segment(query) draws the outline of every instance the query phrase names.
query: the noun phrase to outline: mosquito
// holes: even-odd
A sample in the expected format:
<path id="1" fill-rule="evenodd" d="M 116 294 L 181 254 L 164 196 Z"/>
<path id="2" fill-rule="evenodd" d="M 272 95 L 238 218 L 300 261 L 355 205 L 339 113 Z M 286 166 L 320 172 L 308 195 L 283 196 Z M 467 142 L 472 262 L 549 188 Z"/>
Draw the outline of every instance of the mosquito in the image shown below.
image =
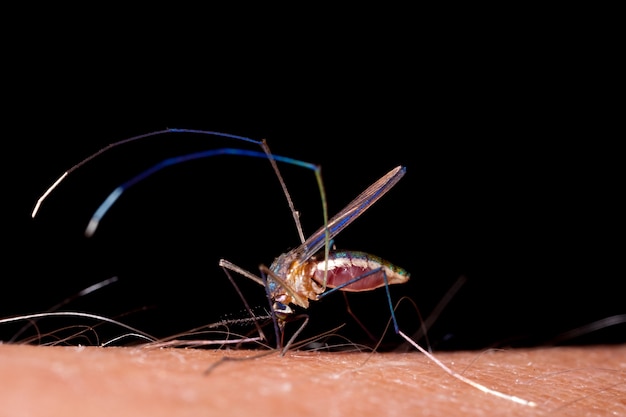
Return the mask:
<path id="1" fill-rule="evenodd" d="M 297 314 L 292 305 L 305 309 L 309 307 L 309 301 L 317 301 L 337 291 L 362 292 L 384 287 L 395 332 L 451 376 L 485 393 L 528 406 L 536 406 L 534 402 L 488 388 L 452 370 L 399 329 L 391 299 L 389 285 L 406 283 L 411 276 L 407 271 L 379 257 L 364 252 L 331 250 L 331 244 L 334 238 L 398 183 L 407 171 L 405 166 L 396 166 L 372 184 L 329 220 L 325 193 L 320 166 L 288 157 L 272 154 L 265 140 L 259 141 L 244 137 L 220 132 L 185 129 L 165 129 L 113 143 L 86 158 L 62 174 L 44 193 L 37 202 L 31 215 L 35 217 L 45 199 L 69 174 L 99 155 L 116 146 L 153 136 L 169 133 L 192 133 L 237 139 L 260 146 L 263 152 L 242 149 L 226 148 L 203 151 L 167 159 L 142 172 L 116 188 L 95 211 L 85 231 L 87 237 L 94 234 L 102 218 L 124 191 L 163 168 L 192 160 L 230 154 L 269 160 L 283 190 L 302 243 L 295 248 L 277 257 L 268 267 L 263 264 L 259 266 L 260 276 L 241 268 L 225 259 L 220 259 L 219 264 L 235 288 L 250 315 L 254 316 L 246 300 L 229 272 L 239 274 L 263 286 L 269 302 L 279 352 L 283 356 L 310 320 L 307 314 Z M 276 162 L 299 166 L 314 171 L 321 199 L 324 225 L 305 239 L 299 217 Z M 283 344 L 286 323 L 298 318 L 304 320 L 295 333 Z M 261 339 L 266 339 L 259 325 L 255 321 Z"/>

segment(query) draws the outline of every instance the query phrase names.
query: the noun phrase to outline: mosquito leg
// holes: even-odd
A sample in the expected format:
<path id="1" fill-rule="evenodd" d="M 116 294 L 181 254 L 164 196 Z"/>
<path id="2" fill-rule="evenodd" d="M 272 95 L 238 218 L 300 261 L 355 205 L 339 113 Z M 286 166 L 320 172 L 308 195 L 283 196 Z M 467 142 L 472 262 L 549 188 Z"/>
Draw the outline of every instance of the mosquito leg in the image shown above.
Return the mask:
<path id="1" fill-rule="evenodd" d="M 432 354 L 422 347 L 409 337 L 399 330 L 391 300 L 391 297 L 386 273 L 383 271 L 385 282 L 385 287 L 394 325 L 395 332 L 432 361 L 451 376 L 483 392 L 520 404 L 533 407 L 537 405 L 536 403 L 511 395 L 507 394 L 491 389 L 452 370 L 443 363 Z"/>
<path id="2" fill-rule="evenodd" d="M 248 272 L 226 260 L 220 258 L 219 265 L 223 270 L 238 294 L 244 305 L 246 309 L 252 318 L 261 339 L 267 341 L 267 339 L 263 331 L 245 297 L 228 270 L 235 272 L 256 282 L 259 283 L 260 279 L 254 275 Z"/>
<path id="3" fill-rule="evenodd" d="M 387 296 L 388 303 L 390 310 L 394 326 L 395 333 L 398 334 L 399 328 L 396 319 L 389 288 L 389 284 L 388 279 L 383 267 L 379 267 L 371 270 L 359 276 L 345 282 L 333 288 L 328 289 L 327 291 L 319 295 L 318 300 L 328 295 L 344 288 L 369 276 L 377 273 L 382 272 L 383 277 Z"/>
<path id="4" fill-rule="evenodd" d="M 532 407 L 536 406 L 536 403 L 511 395 L 500 392 L 489 388 L 481 384 L 462 375 L 451 369 L 429 352 L 400 330 L 396 318 L 390 294 L 388 278 L 384 268 L 376 268 L 325 292 L 319 297 L 325 296 L 332 292 L 339 290 L 372 274 L 382 271 L 382 273 L 385 285 L 384 285 L 391 314 L 391 319 L 393 322 L 395 333 L 404 339 L 443 370 L 451 376 L 485 393 L 520 404 Z"/>
<path id="5" fill-rule="evenodd" d="M 298 329 L 290 338 L 283 349 L 281 351 L 281 356 L 284 356 L 285 354 L 289 349 L 292 344 L 307 325 L 309 320 L 309 316 L 306 314 L 300 314 L 300 315 L 293 317 L 290 321 L 292 320 L 303 319 L 303 322 Z"/>
<path id="6" fill-rule="evenodd" d="M 346 292 L 342 292 L 346 306 L 346 310 L 348 313 L 353 319 L 373 342 L 377 342 L 377 339 L 367 328 L 360 320 L 357 316 L 352 310 L 347 296 Z"/>

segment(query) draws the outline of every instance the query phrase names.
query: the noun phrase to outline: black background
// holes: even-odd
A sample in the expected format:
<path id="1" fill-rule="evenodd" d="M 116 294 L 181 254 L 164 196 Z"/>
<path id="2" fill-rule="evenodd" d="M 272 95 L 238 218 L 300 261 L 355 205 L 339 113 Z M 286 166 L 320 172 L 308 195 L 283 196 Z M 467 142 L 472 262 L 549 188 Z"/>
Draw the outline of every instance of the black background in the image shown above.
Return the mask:
<path id="1" fill-rule="evenodd" d="M 321 165 L 331 215 L 396 164 L 407 166 L 407 174 L 395 188 L 335 239 L 337 247 L 374 253 L 412 272 L 410 283 L 392 288 L 395 300 L 408 295 L 426 317 L 461 275 L 468 279 L 430 329 L 431 343 L 441 349 L 550 344 L 564 332 L 625 312 L 620 283 L 623 279 L 623 154 L 611 126 L 619 115 L 609 100 L 617 93 L 611 56 L 580 41 L 585 37 L 534 41 L 522 36 L 472 28 L 447 36 L 444 30 L 423 38 L 401 25 L 381 39 L 374 28 L 361 28 L 362 35 L 324 44 L 312 34 L 294 45 L 277 42 L 281 36 L 234 45 L 199 31 L 175 37 L 161 26 L 111 45 L 105 27 L 85 48 L 76 32 L 54 31 L 17 52 L 7 79 L 4 185 L 4 284 L 0 296 L 1 317 L 44 311 L 92 284 L 117 275 L 117 282 L 60 308 L 110 316 L 160 337 L 226 318 L 244 316 L 243 307 L 217 263 L 223 257 L 251 271 L 300 243 L 278 183 L 266 161 L 240 157 L 217 157 L 168 168 L 127 191 L 106 216 L 95 236 L 87 240 L 82 233 L 93 211 L 116 186 L 167 157 L 223 146 L 256 149 L 247 143 L 204 136 L 166 135 L 138 141 L 109 151 L 72 173 L 46 200 L 35 220 L 29 217 L 36 200 L 61 173 L 109 143 L 168 127 L 212 130 L 266 140 L 274 153 Z M 322 225 L 319 193 L 311 170 L 282 165 L 283 174 L 308 234 Z M 366 326 L 379 335 L 389 316 L 383 290 L 349 296 L 350 304 Z M 311 305 L 310 335 L 350 320 L 340 293 Z M 623 323 L 559 342 L 580 344 L 624 342 Z M 263 289 L 243 278 L 238 281 L 253 306 L 266 306 Z M 419 316 L 405 302 L 397 318 L 409 334 L 419 327 Z M 36 323 L 48 330 L 86 321 L 50 319 Z M 17 328 L 3 324 L 0 339 L 10 340 Z M 360 342 L 360 329 L 345 329 L 347 337 Z"/>

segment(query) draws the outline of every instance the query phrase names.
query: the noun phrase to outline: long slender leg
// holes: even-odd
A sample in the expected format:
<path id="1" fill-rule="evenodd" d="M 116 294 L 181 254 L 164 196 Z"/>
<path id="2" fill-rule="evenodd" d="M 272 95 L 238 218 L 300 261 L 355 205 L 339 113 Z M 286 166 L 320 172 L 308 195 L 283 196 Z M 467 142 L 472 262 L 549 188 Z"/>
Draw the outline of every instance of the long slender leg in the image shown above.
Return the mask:
<path id="1" fill-rule="evenodd" d="M 303 319 L 303 322 L 290 338 L 283 348 L 281 350 L 281 356 L 284 356 L 294 342 L 307 325 L 309 321 L 309 315 L 304 313 L 298 315 L 291 318 L 290 321 L 294 321 L 299 319 Z"/>
<path id="2" fill-rule="evenodd" d="M 95 158 L 109 150 L 125 144 L 152 137 L 169 133 L 187 133 L 209 135 L 230 138 L 256 144 L 262 147 L 267 153 L 269 150 L 264 142 L 255 140 L 241 136 L 226 133 L 211 131 L 205 131 L 190 129 L 183 129 L 169 128 L 161 130 L 139 135 L 109 144 L 92 154 L 73 166 L 62 174 L 40 197 L 36 203 L 31 214 L 33 218 L 36 216 L 43 202 L 58 185 L 71 173 Z"/>
<path id="3" fill-rule="evenodd" d="M 361 328 L 364 331 L 371 341 L 376 342 L 377 338 L 371 333 L 352 310 L 350 303 L 346 294 L 346 292 L 341 292 L 344 298 L 344 299 L 346 306 L 346 310 L 348 313 L 352 318 Z"/>
<path id="4" fill-rule="evenodd" d="M 395 333 L 404 339 L 415 348 L 423 354 L 451 376 L 487 394 L 491 395 L 520 404 L 533 407 L 537 405 L 536 403 L 511 395 L 500 392 L 489 388 L 452 370 L 433 355 L 400 330 L 396 318 L 392 302 L 387 275 L 383 268 L 377 268 L 346 282 L 341 285 L 331 289 L 320 295 L 320 298 L 341 289 L 370 275 L 382 271 L 385 284 L 384 286 L 390 311 Z"/>
<path id="5" fill-rule="evenodd" d="M 235 289 L 240 298 L 253 321 L 262 340 L 268 341 L 265 335 L 245 297 L 238 286 L 235 281 L 232 277 L 229 271 L 230 270 L 239 274 L 243 276 L 251 279 L 256 282 L 258 278 L 252 274 L 248 272 L 226 260 L 222 259 L 219 262 L 219 266 L 223 269 L 226 275 Z"/>
<path id="6" fill-rule="evenodd" d="M 385 284 L 386 293 L 389 306 L 396 334 L 397 334 L 399 330 L 392 303 L 391 298 L 387 276 L 382 267 L 380 267 L 371 270 L 365 273 L 343 283 L 333 288 L 328 289 L 327 291 L 319 295 L 318 299 L 328 296 L 330 294 L 340 290 L 367 277 L 382 271 Z"/>
<path id="7" fill-rule="evenodd" d="M 101 205 L 91 219 L 85 232 L 86 236 L 91 236 L 95 231 L 101 218 L 122 193 L 129 187 L 158 171 L 166 167 L 191 160 L 227 154 L 263 158 L 269 160 L 283 191 L 291 213 L 301 242 L 305 242 L 304 235 L 299 218 L 299 213 L 295 208 L 289 192 L 276 162 L 286 163 L 312 170 L 315 174 L 319 189 L 324 220 L 324 225 L 328 224 L 327 208 L 324 188 L 321 176 L 321 170 L 318 165 L 290 158 L 272 154 L 265 140 L 260 141 L 241 136 L 221 132 L 192 129 L 169 128 L 136 136 L 109 144 L 84 159 L 70 168 L 54 181 L 52 185 L 47 188 L 37 201 L 31 213 L 31 217 L 36 217 L 43 203 L 67 176 L 89 162 L 111 149 L 129 143 L 156 136 L 172 133 L 183 133 L 230 138 L 260 146 L 263 152 L 258 152 L 240 149 L 230 149 L 226 148 L 194 153 L 174 158 L 167 159 L 138 175 L 115 189 Z M 328 230 L 325 230 L 325 252 L 328 256 L 329 246 L 329 237 Z"/>

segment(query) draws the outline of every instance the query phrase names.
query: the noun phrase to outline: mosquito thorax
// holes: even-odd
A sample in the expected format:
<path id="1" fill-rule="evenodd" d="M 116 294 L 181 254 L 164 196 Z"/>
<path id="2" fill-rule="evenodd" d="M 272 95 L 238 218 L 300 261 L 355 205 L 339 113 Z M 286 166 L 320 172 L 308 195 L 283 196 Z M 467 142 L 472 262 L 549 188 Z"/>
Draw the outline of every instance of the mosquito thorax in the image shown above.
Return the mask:
<path id="1" fill-rule="evenodd" d="M 323 292 L 324 288 L 320 287 L 315 281 L 311 279 L 314 273 L 315 266 L 317 262 L 313 258 L 303 261 L 299 261 L 300 253 L 292 251 L 281 255 L 273 262 L 269 269 L 269 275 L 267 278 L 268 291 L 273 302 L 277 302 L 285 305 L 294 304 L 305 309 L 309 307 L 309 300 L 316 300 L 319 294 Z"/>

